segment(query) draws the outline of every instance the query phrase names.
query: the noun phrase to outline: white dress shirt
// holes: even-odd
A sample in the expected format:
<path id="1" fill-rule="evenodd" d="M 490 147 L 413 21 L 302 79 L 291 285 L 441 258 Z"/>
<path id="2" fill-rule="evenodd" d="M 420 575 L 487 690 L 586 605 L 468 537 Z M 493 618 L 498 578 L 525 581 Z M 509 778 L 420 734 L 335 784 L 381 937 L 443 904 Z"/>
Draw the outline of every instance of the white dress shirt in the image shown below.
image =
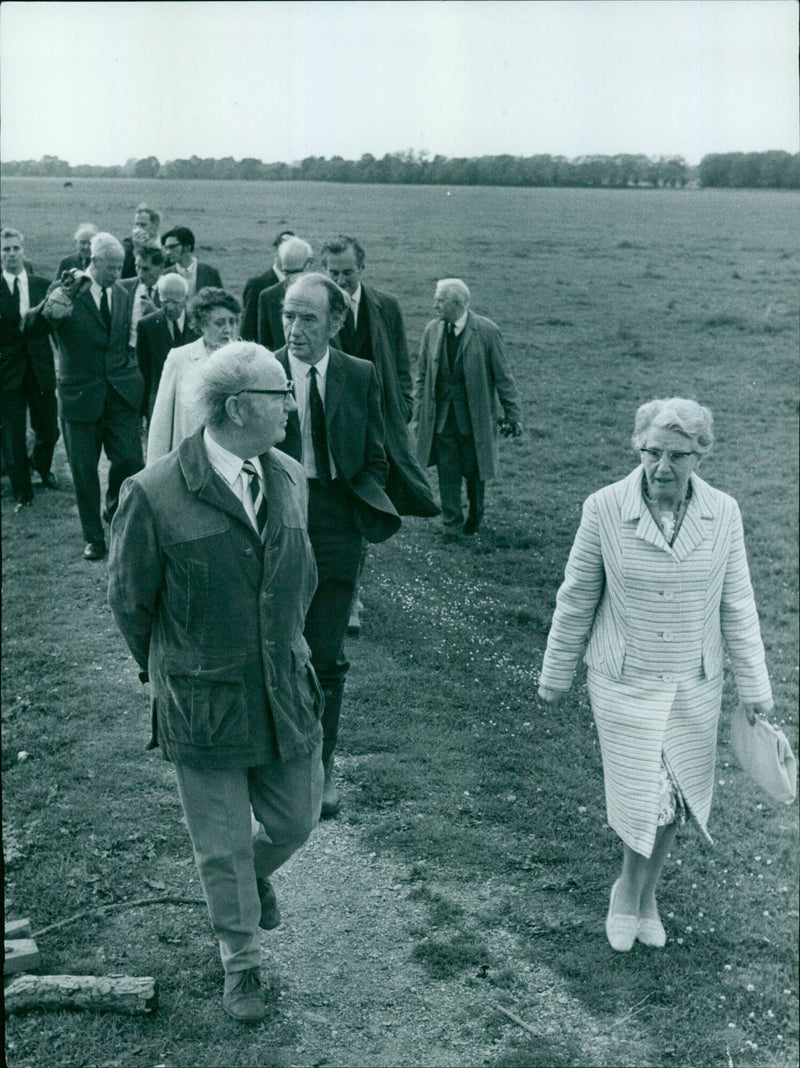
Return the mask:
<path id="1" fill-rule="evenodd" d="M 357 327 L 359 310 L 362 293 L 362 287 L 359 281 L 355 294 L 348 294 L 350 304 L 350 308 L 353 316 L 354 328 Z"/>
<path id="2" fill-rule="evenodd" d="M 135 348 L 137 337 L 137 326 L 140 319 L 144 317 L 142 305 L 143 300 L 155 306 L 153 300 L 156 290 L 155 286 L 149 287 L 153 292 L 153 296 L 148 296 L 148 287 L 139 281 L 133 295 L 132 309 L 131 316 L 131 327 L 129 339 L 129 345 Z M 149 309 L 147 314 L 150 314 Z"/>
<path id="3" fill-rule="evenodd" d="M 91 279 L 90 292 L 99 311 L 101 302 L 102 292 L 102 288 L 96 280 L 94 275 L 90 270 L 88 273 Z M 113 300 L 112 296 L 113 286 L 106 287 L 109 312 L 110 314 L 113 308 Z"/>
<path id="4" fill-rule="evenodd" d="M 256 532 L 258 528 L 250 486 L 250 478 L 243 471 L 244 460 L 227 450 L 214 440 L 207 427 L 203 434 L 203 442 L 211 465 L 240 501 Z M 263 471 L 259 457 L 255 456 L 248 459 L 257 472 L 261 485 L 262 494 L 265 494 Z"/>
<path id="5" fill-rule="evenodd" d="M 190 265 L 187 269 L 180 264 L 176 264 L 177 273 L 186 280 L 188 287 L 187 297 L 194 296 L 196 291 L 197 271 L 197 259 L 193 256 Z"/>
<path id="6" fill-rule="evenodd" d="M 308 376 L 312 366 L 289 355 L 289 363 L 297 407 L 301 433 L 303 467 L 308 478 L 318 478 L 311 432 L 311 422 L 309 402 L 309 385 Z M 325 406 L 327 370 L 329 365 L 329 348 L 322 359 L 314 365 L 317 373 L 317 381 L 318 391 Z M 336 471 L 333 459 L 329 451 L 331 478 L 336 478 Z"/>
<path id="7" fill-rule="evenodd" d="M 454 335 L 458 338 L 465 328 L 468 315 L 468 311 L 465 311 L 461 317 L 454 322 Z"/>
<path id="8" fill-rule="evenodd" d="M 14 275 L 4 271 L 2 273 L 12 295 L 14 290 L 14 282 L 18 279 L 20 317 L 23 318 L 30 308 L 29 288 L 27 272 L 24 268 L 19 275 Z"/>

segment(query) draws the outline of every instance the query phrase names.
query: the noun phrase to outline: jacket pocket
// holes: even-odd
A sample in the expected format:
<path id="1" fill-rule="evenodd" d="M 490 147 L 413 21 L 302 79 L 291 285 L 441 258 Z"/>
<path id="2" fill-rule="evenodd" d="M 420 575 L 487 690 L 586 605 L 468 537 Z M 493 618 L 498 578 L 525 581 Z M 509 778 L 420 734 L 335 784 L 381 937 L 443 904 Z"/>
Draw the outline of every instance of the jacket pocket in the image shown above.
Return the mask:
<path id="1" fill-rule="evenodd" d="M 175 741 L 201 746 L 245 745 L 248 740 L 247 711 L 243 671 L 236 665 L 227 664 L 215 667 L 198 667 L 193 670 L 167 660 L 165 666 L 168 706 L 169 731 Z"/>
<path id="2" fill-rule="evenodd" d="M 299 707 L 313 714 L 317 720 L 321 718 L 324 706 L 324 694 L 311 662 L 310 652 L 304 638 L 292 643 L 292 685 L 295 699 Z"/>

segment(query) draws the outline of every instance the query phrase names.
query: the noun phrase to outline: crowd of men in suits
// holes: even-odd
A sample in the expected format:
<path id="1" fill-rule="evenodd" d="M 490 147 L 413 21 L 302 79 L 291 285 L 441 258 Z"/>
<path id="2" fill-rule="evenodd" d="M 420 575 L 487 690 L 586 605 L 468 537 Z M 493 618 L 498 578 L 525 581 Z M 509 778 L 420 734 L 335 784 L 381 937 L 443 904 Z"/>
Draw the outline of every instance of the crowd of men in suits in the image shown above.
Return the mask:
<path id="1" fill-rule="evenodd" d="M 332 770 L 348 664 L 344 650 L 369 542 L 381 542 L 399 530 L 402 515 L 439 515 L 425 469 L 438 467 L 444 539 L 475 535 L 483 518 L 485 481 L 495 476 L 498 434 L 521 434 L 520 404 L 497 326 L 469 310 L 470 291 L 461 279 L 440 279 L 433 299 L 435 317 L 425 328 L 414 378 L 398 299 L 364 281 L 366 254 L 357 238 L 340 234 L 323 244 L 317 273 L 311 244 L 288 230 L 276 236 L 273 266 L 245 283 L 241 321 L 237 299 L 224 291 L 218 270 L 196 260 L 194 233 L 180 225 L 160 235 L 161 215 L 143 203 L 136 209 L 132 234 L 124 242 L 88 223 L 77 227 L 75 253 L 62 259 L 55 283 L 36 275 L 24 257 L 24 236 L 10 227 L 2 230 L 1 343 L 2 450 L 18 513 L 33 504 L 32 466 L 44 487 L 59 488 L 50 466 L 61 426 L 89 561 L 100 560 L 107 552 L 104 524 L 111 524 L 110 600 L 119 624 L 144 676 L 154 678 L 154 741 L 175 764 L 187 822 L 226 970 L 225 1008 L 238 1019 L 261 1018 L 263 1002 L 254 967 L 256 926 L 274 927 L 281 918 L 268 876 L 300 845 L 318 817 L 334 817 L 341 805 Z M 143 469 L 142 426 L 163 407 L 168 385 L 189 348 L 198 370 L 198 417 L 187 407 L 180 438 Z M 282 633 L 253 650 L 252 680 L 240 679 L 242 652 L 220 673 L 238 625 L 246 647 L 242 606 L 260 589 L 253 607 L 253 633 Z M 215 348 L 204 332 L 199 308 L 216 304 L 232 309 L 242 337 Z M 223 844 L 249 834 L 251 807 L 272 842 L 255 846 L 255 868 Z M 253 717 L 248 743 L 230 700 L 214 712 L 214 700 L 240 681 Z M 252 582 L 239 560 L 253 555 L 253 536 L 263 549 Z M 104 502 L 98 470 L 102 450 L 110 463 Z M 208 808 L 215 790 L 234 824 Z M 190 652 L 193 666 L 187 692 L 179 661 Z M 191 623 L 196 606 L 215 626 L 196 629 Z M 30 457 L 25 436 L 29 417 L 35 441 Z M 461 504 L 464 481 L 469 505 L 465 521 Z M 208 705 L 214 732 L 200 713 Z M 263 741 L 253 768 L 255 737 Z M 171 633 L 185 619 L 187 632 Z"/>

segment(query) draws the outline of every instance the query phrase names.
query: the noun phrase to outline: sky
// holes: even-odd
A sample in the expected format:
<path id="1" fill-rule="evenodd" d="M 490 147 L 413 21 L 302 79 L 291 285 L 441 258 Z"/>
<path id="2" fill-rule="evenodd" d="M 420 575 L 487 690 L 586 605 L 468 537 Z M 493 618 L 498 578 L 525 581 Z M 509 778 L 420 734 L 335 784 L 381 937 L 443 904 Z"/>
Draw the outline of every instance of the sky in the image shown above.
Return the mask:
<path id="1" fill-rule="evenodd" d="M 447 0 L 240 2 L 6 2 L 0 10 L 2 157 L 9 160 L 55 155 L 72 163 L 121 164 L 130 158 L 232 157 L 293 162 L 310 155 L 351 159 L 410 149 L 447 156 L 616 154 L 681 155 L 692 165 L 711 152 L 800 149 L 797 65 L 797 0 Z"/>

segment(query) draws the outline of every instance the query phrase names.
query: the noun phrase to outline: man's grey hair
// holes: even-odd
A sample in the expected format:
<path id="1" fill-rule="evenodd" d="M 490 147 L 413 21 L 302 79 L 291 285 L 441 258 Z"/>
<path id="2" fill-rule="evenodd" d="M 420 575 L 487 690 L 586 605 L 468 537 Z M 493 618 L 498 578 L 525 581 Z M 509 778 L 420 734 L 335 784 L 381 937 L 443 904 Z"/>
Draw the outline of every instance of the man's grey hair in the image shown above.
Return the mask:
<path id="1" fill-rule="evenodd" d="M 460 278 L 447 278 L 437 281 L 436 292 L 444 295 L 456 297 L 465 307 L 469 305 L 470 301 L 470 292 L 466 284 Z"/>
<path id="2" fill-rule="evenodd" d="M 90 247 L 92 260 L 103 257 L 108 253 L 112 252 L 124 258 L 124 249 L 121 243 L 112 234 L 105 232 L 97 232 L 92 239 Z"/>
<path id="3" fill-rule="evenodd" d="M 300 259 L 304 257 L 307 261 L 313 257 L 313 250 L 311 245 L 306 241 L 295 236 L 287 238 L 279 245 L 277 255 L 278 262 L 281 267 L 290 257 Z"/>
<path id="4" fill-rule="evenodd" d="M 212 427 L 222 427 L 228 420 L 226 405 L 228 398 L 252 386 L 260 369 L 265 368 L 282 370 L 281 365 L 270 350 L 254 342 L 242 341 L 233 341 L 221 347 L 209 356 L 200 369 L 196 397 L 196 409 L 204 425 Z"/>
<path id="5" fill-rule="evenodd" d="M 17 229 L 9 227 L 3 227 L 0 233 L 0 239 L 5 240 L 11 238 L 17 238 L 21 244 L 24 245 L 24 235 Z"/>
<path id="6" fill-rule="evenodd" d="M 88 237 L 91 238 L 99 232 L 99 228 L 94 223 L 88 222 L 84 222 L 79 225 L 74 234 L 74 240 L 78 242 L 83 240 Z"/>
<path id="7" fill-rule="evenodd" d="M 632 444 L 635 452 L 641 448 L 651 427 L 679 432 L 695 442 L 697 452 L 705 456 L 714 445 L 713 420 L 712 412 L 695 401 L 687 398 L 674 397 L 665 399 L 654 399 L 640 406 L 636 413 Z"/>
<path id="8" fill-rule="evenodd" d="M 167 273 L 159 276 L 156 285 L 159 295 L 163 300 L 166 290 L 171 290 L 176 292 L 180 290 L 182 297 L 186 297 L 188 293 L 188 283 L 182 276 L 175 273 Z"/>

